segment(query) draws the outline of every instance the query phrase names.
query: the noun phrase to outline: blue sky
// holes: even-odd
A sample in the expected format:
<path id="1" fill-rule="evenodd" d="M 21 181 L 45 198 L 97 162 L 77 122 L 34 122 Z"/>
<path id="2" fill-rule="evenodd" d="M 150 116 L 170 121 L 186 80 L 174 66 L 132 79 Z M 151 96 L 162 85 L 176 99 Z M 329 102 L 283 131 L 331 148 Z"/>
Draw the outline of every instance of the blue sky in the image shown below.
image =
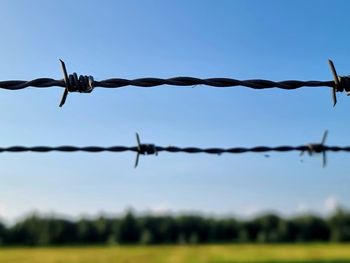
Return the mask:
<path id="1" fill-rule="evenodd" d="M 189 76 L 202 77 L 230 77 L 239 79 L 260 78 L 275 80 L 297 79 L 306 80 L 332 80 L 326 59 L 333 58 L 339 74 L 347 75 L 350 71 L 349 54 L 350 39 L 347 34 L 349 27 L 348 11 L 350 3 L 346 1 L 60 1 L 11 1 L 0 2 L 0 58 L 0 80 L 46 77 L 62 79 L 58 58 L 65 60 L 69 72 L 92 75 L 98 80 L 114 77 L 128 78 Z M 244 216 L 264 211 L 275 211 L 287 215 L 309 210 L 324 214 L 338 203 L 350 207 L 348 154 L 329 154 L 329 165 L 323 170 L 320 156 L 300 158 L 297 153 L 271 154 L 270 158 L 255 154 L 211 156 L 161 153 L 158 157 L 150 156 L 141 158 L 138 169 L 132 168 L 135 156 L 131 153 L 115 154 L 60 153 L 42 154 L 10 154 L 0 154 L 0 217 L 10 220 L 34 210 L 47 213 L 53 212 L 71 216 L 86 214 L 119 213 L 132 206 L 136 211 L 198 211 L 210 214 L 232 214 Z M 244 88 L 218 89 L 201 86 L 190 88 L 163 86 L 146 89 L 132 87 L 116 90 L 96 89 L 92 94 L 70 94 L 64 108 L 58 107 L 63 89 L 28 89 L 20 91 L 0 91 L 1 145 L 135 145 L 135 131 L 139 132 L 143 141 L 160 145 L 197 146 L 201 147 L 212 146 L 296 145 L 319 141 L 325 128 L 330 130 L 329 144 L 350 145 L 348 118 L 350 102 L 344 94 L 339 94 L 337 106 L 333 109 L 330 90 L 324 88 L 286 91 L 276 89 L 257 91 Z"/>

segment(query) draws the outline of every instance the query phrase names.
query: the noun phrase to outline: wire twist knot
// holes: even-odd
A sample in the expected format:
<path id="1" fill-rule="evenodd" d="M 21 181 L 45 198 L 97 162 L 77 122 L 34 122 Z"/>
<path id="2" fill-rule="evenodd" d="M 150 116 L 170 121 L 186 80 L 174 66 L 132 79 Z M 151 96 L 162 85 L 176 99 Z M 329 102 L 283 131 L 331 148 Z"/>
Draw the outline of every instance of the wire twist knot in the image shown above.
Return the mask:
<path id="1" fill-rule="evenodd" d="M 350 91 L 350 76 L 340 76 L 338 77 L 339 79 L 339 83 L 336 88 L 337 90 L 337 92 L 343 92 L 345 91 L 349 93 Z"/>
<path id="2" fill-rule="evenodd" d="M 77 73 L 74 72 L 73 74 L 70 74 L 67 81 L 65 79 L 65 83 L 67 88 L 69 92 L 92 93 L 91 92 L 93 91 L 94 87 L 94 80 L 92 76 L 81 75 L 78 77 Z"/>
<path id="3" fill-rule="evenodd" d="M 325 145 L 326 140 L 328 135 L 328 131 L 326 130 L 323 135 L 322 140 L 320 143 L 311 143 L 307 145 L 306 146 L 307 150 L 306 148 L 307 153 L 311 156 L 314 154 L 322 154 L 323 160 L 323 166 L 324 168 L 327 164 L 327 155 L 326 157 L 327 148 Z M 305 150 L 304 150 L 300 152 L 302 156 Z"/>
<path id="4" fill-rule="evenodd" d="M 325 150 L 325 148 L 323 144 L 309 144 L 307 145 L 308 151 L 310 154 L 315 153 L 323 153 Z"/>
<path id="5" fill-rule="evenodd" d="M 157 146 L 154 144 L 147 144 L 141 143 L 141 141 L 138 133 L 136 133 L 137 146 L 136 148 L 137 156 L 136 154 L 135 167 L 134 165 L 135 169 L 138 165 L 140 153 L 142 155 L 156 155 L 157 157 L 158 153 Z"/>
<path id="6" fill-rule="evenodd" d="M 158 153 L 157 149 L 156 148 L 155 144 L 140 144 L 139 146 L 138 144 L 137 151 L 138 153 L 144 155 L 153 155 Z"/>

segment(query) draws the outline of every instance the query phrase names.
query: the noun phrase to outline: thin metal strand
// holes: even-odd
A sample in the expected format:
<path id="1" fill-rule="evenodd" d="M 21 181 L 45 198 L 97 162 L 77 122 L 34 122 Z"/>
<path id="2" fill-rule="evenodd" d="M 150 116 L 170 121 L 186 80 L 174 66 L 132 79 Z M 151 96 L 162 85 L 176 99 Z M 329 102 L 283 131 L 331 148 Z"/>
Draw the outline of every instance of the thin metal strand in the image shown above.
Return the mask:
<path id="1" fill-rule="evenodd" d="M 333 107 L 337 102 L 336 92 L 350 92 L 350 76 L 338 76 L 333 62 L 329 59 L 329 64 L 334 80 L 332 81 L 319 81 L 315 80 L 307 81 L 294 80 L 276 81 L 257 79 L 241 80 L 229 78 L 208 78 L 204 79 L 191 77 L 157 78 L 141 78 L 133 79 L 113 78 L 100 81 L 95 81 L 93 77 L 89 75 L 78 75 L 77 73 L 69 74 L 64 61 L 60 59 L 61 66 L 64 78 L 63 80 L 57 80 L 49 78 L 39 78 L 28 81 L 22 80 L 18 80 L 0 81 L 0 89 L 15 90 L 19 90 L 31 87 L 39 88 L 60 87 L 64 89 L 59 105 L 61 108 L 65 103 L 69 93 L 73 92 L 86 93 L 91 93 L 96 87 L 105 88 L 119 88 L 129 86 L 141 87 L 146 88 L 164 85 L 188 87 L 192 87 L 200 85 L 205 85 L 211 87 L 217 87 L 224 88 L 240 86 L 255 89 L 259 89 L 277 88 L 287 90 L 292 90 L 304 87 L 326 87 L 332 89 Z"/>
<path id="2" fill-rule="evenodd" d="M 166 79 L 158 78 L 141 78 L 129 80 L 130 79 L 115 78 L 99 81 L 94 81 L 94 87 L 111 88 L 119 88 L 128 86 L 145 87 L 156 87 L 161 85 L 182 86 L 204 85 L 214 87 L 235 87 L 240 86 L 255 89 L 280 88 L 280 89 L 291 90 L 306 87 L 329 87 L 333 88 L 335 86 L 334 81 L 300 81 L 296 80 L 278 81 L 279 82 L 274 81 L 258 79 L 244 80 L 240 80 L 228 78 L 212 78 L 204 79 L 189 77 L 175 77 Z M 49 78 L 38 78 L 30 81 L 18 80 L 0 81 L 0 88 L 10 90 L 19 90 L 31 87 L 39 88 L 58 87 L 66 88 L 65 80 L 57 80 Z"/>
<path id="3" fill-rule="evenodd" d="M 248 148 L 241 147 L 229 148 L 208 148 L 186 147 L 182 147 L 170 146 L 166 147 L 158 146 L 153 146 L 157 152 L 182 153 L 194 154 L 198 153 L 217 154 L 229 153 L 230 154 L 238 154 L 251 152 L 253 153 L 276 152 L 306 151 L 310 149 L 310 145 L 301 145 L 299 146 L 275 146 L 277 147 L 260 146 Z M 129 152 L 138 152 L 139 150 L 138 146 L 129 147 L 127 146 L 113 146 L 109 147 L 93 146 L 82 147 L 74 146 L 36 146 L 32 147 L 20 146 L 12 146 L 10 147 L 0 147 L 0 153 L 9 152 L 17 153 L 22 152 L 36 152 L 40 153 L 55 152 L 86 152 L 90 153 L 109 152 L 114 152 L 114 153 L 131 151 Z M 317 150 L 320 152 L 350 152 L 350 146 L 335 146 L 319 145 Z"/>

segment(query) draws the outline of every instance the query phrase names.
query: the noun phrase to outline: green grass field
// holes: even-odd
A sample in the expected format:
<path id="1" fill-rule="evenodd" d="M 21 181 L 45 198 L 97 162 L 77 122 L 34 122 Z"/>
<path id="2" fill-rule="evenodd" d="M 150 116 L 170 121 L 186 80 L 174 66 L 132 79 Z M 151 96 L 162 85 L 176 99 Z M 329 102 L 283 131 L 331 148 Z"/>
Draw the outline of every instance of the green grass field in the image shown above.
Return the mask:
<path id="1" fill-rule="evenodd" d="M 151 246 L 147 247 L 139 246 L 92 247 L 37 248 L 6 248 L 0 249 L 0 262 L 3 263 L 64 263 L 102 263 L 133 262 L 137 263 L 150 262 L 194 263 L 199 262 L 224 263 L 235 262 L 350 262 L 350 245 L 338 245 L 315 244 L 311 245 L 214 245 L 192 246 Z"/>

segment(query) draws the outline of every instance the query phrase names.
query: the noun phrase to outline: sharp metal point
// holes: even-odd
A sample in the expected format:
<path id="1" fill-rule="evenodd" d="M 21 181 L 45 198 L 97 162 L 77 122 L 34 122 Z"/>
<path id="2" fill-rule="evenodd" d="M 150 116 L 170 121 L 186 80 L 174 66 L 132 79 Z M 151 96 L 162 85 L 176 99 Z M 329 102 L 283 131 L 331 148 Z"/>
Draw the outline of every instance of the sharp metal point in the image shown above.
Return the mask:
<path id="1" fill-rule="evenodd" d="M 137 168 L 139 161 L 139 155 L 140 155 L 138 151 L 137 153 L 135 163 L 134 168 Z"/>
<path id="2" fill-rule="evenodd" d="M 135 162 L 134 168 L 137 168 L 139 162 L 139 158 L 141 149 L 141 142 L 139 134 L 136 131 L 137 150 L 138 149 Z"/>
<path id="3" fill-rule="evenodd" d="M 62 69 L 64 77 L 64 81 L 66 85 L 64 92 L 62 96 L 61 101 L 59 105 L 59 107 L 62 107 L 64 105 L 68 95 L 69 91 L 68 87 L 69 85 L 69 78 L 65 64 L 63 60 L 59 59 L 59 60 L 61 64 Z"/>
<path id="4" fill-rule="evenodd" d="M 335 85 L 332 89 L 333 106 L 334 108 L 337 103 L 337 97 L 336 95 L 337 87 L 339 87 L 339 78 L 334 65 L 333 61 L 330 58 L 328 61 L 333 77 L 335 84 Z"/>
<path id="5" fill-rule="evenodd" d="M 59 105 L 59 107 L 62 107 L 64 105 L 68 95 L 68 90 L 66 87 L 62 96 L 61 101 Z"/>
<path id="6" fill-rule="evenodd" d="M 327 163 L 327 155 L 326 151 L 324 151 L 322 152 L 323 162 L 323 168 L 326 167 Z M 327 139 L 328 135 L 328 130 L 325 130 L 324 134 L 323 135 L 322 142 L 321 140 L 321 144 L 323 147 Z"/>
<path id="7" fill-rule="evenodd" d="M 325 151 L 323 151 L 323 168 L 325 168 L 327 164 L 327 156 Z"/>
<path id="8" fill-rule="evenodd" d="M 328 134 L 328 130 L 325 130 L 324 135 L 323 133 L 323 137 L 321 143 L 323 146 L 325 144 Z"/>
<path id="9" fill-rule="evenodd" d="M 141 141 L 138 133 L 136 133 L 136 138 L 138 146 L 139 148 L 141 144 Z"/>
<path id="10" fill-rule="evenodd" d="M 336 89 L 334 87 L 332 90 L 333 107 L 335 107 L 337 103 Z"/>

